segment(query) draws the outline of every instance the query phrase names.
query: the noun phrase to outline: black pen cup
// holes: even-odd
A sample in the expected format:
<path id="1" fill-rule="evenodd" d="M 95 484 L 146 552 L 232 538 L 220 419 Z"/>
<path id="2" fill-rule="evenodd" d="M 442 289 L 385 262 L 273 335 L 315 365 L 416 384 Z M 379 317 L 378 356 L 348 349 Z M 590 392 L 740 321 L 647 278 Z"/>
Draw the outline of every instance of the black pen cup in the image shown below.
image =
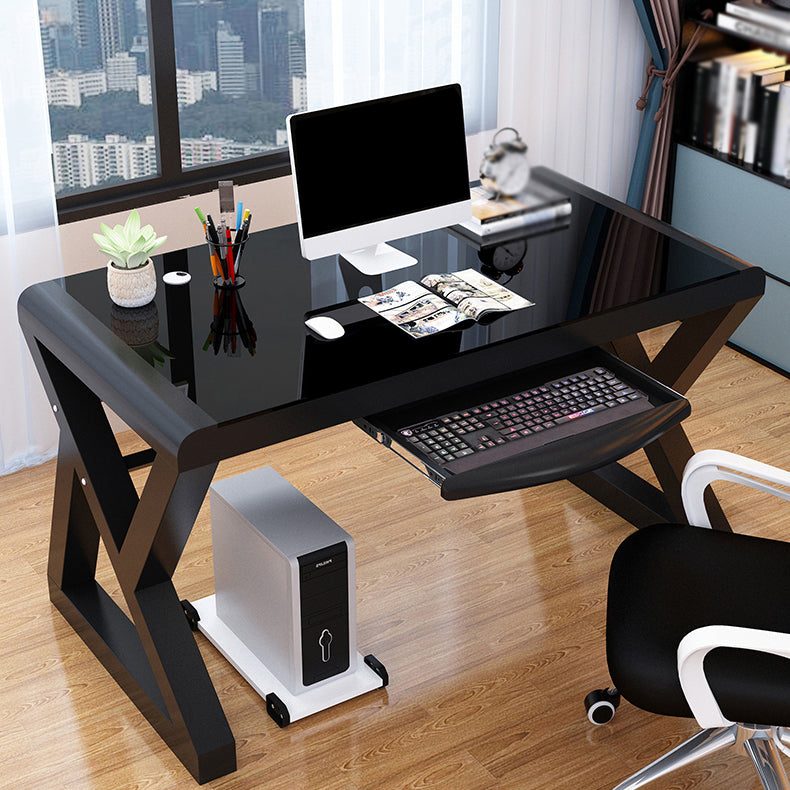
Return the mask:
<path id="1" fill-rule="evenodd" d="M 244 245 L 243 241 L 235 242 L 237 234 L 235 230 L 230 230 L 230 237 L 221 238 L 221 232 L 219 229 L 214 237 L 210 232 L 206 236 L 212 271 L 214 275 L 214 285 L 219 288 L 232 289 L 241 287 L 246 283 L 245 278 L 238 272 L 241 255 Z"/>

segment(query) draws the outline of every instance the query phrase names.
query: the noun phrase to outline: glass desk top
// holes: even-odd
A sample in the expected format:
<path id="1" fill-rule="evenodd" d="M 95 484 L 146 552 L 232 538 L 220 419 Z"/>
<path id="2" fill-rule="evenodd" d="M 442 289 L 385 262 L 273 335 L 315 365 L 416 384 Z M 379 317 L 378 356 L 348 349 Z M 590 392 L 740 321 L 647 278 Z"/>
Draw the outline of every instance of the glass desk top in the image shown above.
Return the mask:
<path id="1" fill-rule="evenodd" d="M 309 262 L 301 257 L 296 224 L 251 234 L 240 265 L 246 285 L 234 291 L 215 288 L 207 251 L 196 222 L 196 247 L 156 257 L 159 284 L 154 304 L 133 310 L 113 306 L 108 296 L 104 269 L 64 278 L 65 291 L 156 371 L 183 391 L 217 424 L 391 380 L 403 372 L 428 371 L 441 378 L 443 363 L 482 364 L 481 349 L 503 348 L 502 359 L 518 355 L 526 364 L 558 350 L 549 340 L 599 343 L 703 311 L 701 286 L 711 286 L 715 292 L 708 310 L 718 307 L 728 280 L 749 268 L 744 263 L 551 172 L 537 168 L 532 175 L 567 193 L 573 202 L 571 216 L 554 225 L 537 226 L 486 249 L 452 231 L 440 230 L 392 242 L 418 259 L 417 266 L 375 277 L 364 277 L 338 257 Z M 534 302 L 533 306 L 497 318 L 492 321 L 415 340 L 359 303 L 356 298 L 432 273 L 456 271 L 469 268 L 480 270 Z M 303 325 L 306 316 L 331 314 L 345 326 L 345 336 L 335 341 L 320 340 Z M 192 280 L 186 285 L 166 285 L 161 280 L 164 271 L 189 271 Z M 500 362 L 480 376 L 501 373 Z"/>

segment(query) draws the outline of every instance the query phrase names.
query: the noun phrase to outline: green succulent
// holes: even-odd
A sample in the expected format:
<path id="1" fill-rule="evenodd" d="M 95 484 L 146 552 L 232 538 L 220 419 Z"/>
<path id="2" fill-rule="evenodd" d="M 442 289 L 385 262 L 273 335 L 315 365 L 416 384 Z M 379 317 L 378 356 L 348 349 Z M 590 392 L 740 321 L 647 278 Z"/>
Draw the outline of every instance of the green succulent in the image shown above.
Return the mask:
<path id="1" fill-rule="evenodd" d="M 114 229 L 101 222 L 102 234 L 94 233 L 93 238 L 101 250 L 116 267 L 132 269 L 143 266 L 154 251 L 166 241 L 167 236 L 157 237 L 152 225 L 141 226 L 138 212 L 135 208 L 129 215 L 124 225 L 115 225 Z"/>

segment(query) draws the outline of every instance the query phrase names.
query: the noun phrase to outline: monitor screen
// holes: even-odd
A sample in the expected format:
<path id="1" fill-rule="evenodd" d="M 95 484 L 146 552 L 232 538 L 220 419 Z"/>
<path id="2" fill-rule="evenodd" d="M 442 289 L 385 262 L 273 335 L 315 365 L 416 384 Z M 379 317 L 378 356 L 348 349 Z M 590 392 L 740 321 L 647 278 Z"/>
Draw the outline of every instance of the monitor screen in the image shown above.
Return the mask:
<path id="1" fill-rule="evenodd" d="M 371 248 L 363 255 L 382 257 L 391 253 L 386 241 L 468 220 L 470 214 L 468 169 L 465 131 L 460 86 L 455 84 L 293 115 L 288 118 L 289 144 L 303 256 L 311 259 L 341 253 L 364 271 L 363 264 L 347 254 L 362 248 Z M 393 269 L 415 262 L 407 257 Z"/>

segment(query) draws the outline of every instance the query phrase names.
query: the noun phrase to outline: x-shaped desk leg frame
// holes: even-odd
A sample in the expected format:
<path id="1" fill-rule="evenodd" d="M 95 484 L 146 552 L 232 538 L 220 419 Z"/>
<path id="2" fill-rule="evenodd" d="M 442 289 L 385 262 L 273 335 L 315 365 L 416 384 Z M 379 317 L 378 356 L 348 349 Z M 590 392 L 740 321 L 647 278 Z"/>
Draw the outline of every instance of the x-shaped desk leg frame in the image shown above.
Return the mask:
<path id="1" fill-rule="evenodd" d="M 571 479 L 574 484 L 638 527 L 660 522 L 677 521 L 683 523 L 686 519 L 680 495 L 680 484 L 685 466 L 695 451 L 680 423 L 646 447 L 645 452 L 660 485 L 660 490 L 617 463 Z M 683 321 L 655 357 L 651 361 L 638 336 L 627 337 L 611 343 L 613 351 L 624 360 L 682 394 L 687 392 L 758 301 L 759 297 L 705 313 Z M 727 519 L 712 491 L 708 488 L 705 497 L 712 525 L 715 529 L 730 530 Z"/>
<path id="2" fill-rule="evenodd" d="M 59 413 L 60 434 L 48 571 L 51 600 L 200 784 L 236 770 L 234 739 L 171 580 L 213 477 L 216 463 L 179 473 L 175 459 L 154 451 L 123 457 L 98 397 L 44 347 L 31 349 L 44 384 Z M 127 616 L 95 579 L 100 539 L 104 545 L 132 619 Z M 139 498 L 129 470 L 152 461 L 147 480 Z"/>

